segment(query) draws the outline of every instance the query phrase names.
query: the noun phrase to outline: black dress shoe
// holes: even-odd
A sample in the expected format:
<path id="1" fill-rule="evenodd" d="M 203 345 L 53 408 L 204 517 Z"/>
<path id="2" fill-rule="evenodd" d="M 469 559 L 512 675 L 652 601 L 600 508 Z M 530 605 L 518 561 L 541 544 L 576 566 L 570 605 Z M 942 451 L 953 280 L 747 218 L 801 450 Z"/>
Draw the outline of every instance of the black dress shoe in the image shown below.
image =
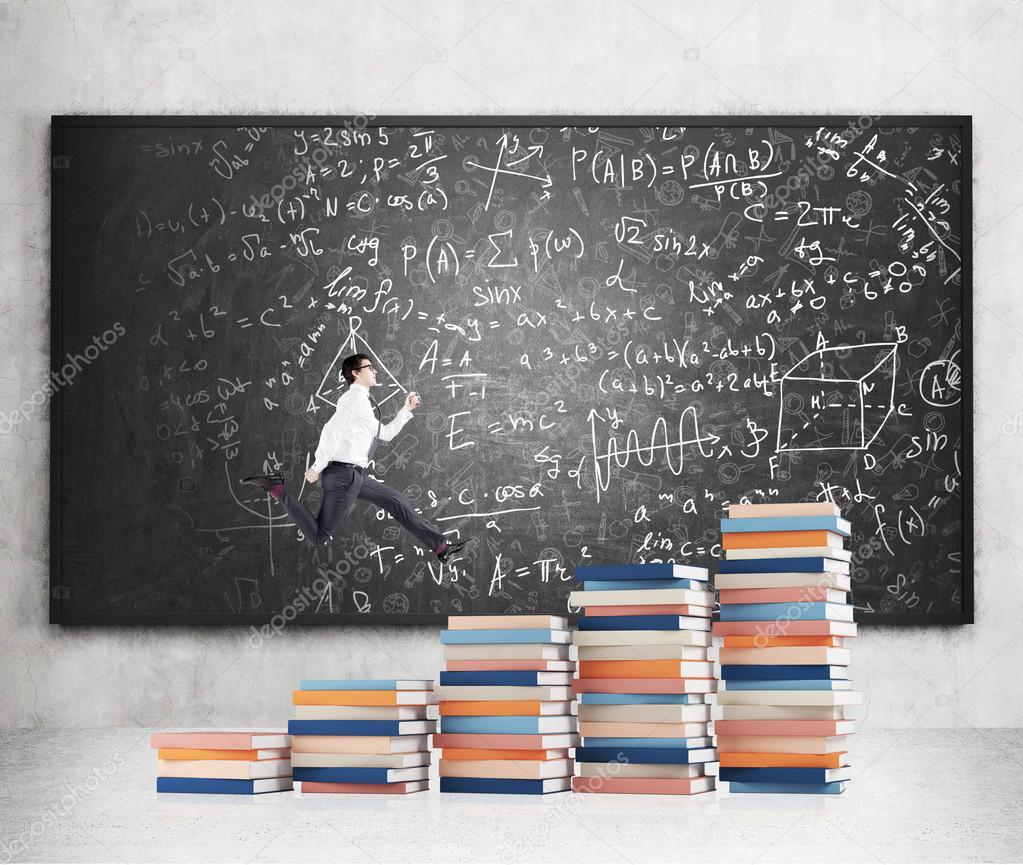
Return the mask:
<path id="1" fill-rule="evenodd" d="M 449 542 L 445 548 L 441 553 L 437 554 L 439 559 L 443 562 L 448 560 L 448 558 L 452 557 L 464 548 L 468 544 L 471 539 L 461 541 Z"/>
<path id="2" fill-rule="evenodd" d="M 279 473 L 264 475 L 254 475 L 239 479 L 242 484 L 249 484 L 260 485 L 267 493 L 272 487 L 284 484 L 284 476 Z"/>

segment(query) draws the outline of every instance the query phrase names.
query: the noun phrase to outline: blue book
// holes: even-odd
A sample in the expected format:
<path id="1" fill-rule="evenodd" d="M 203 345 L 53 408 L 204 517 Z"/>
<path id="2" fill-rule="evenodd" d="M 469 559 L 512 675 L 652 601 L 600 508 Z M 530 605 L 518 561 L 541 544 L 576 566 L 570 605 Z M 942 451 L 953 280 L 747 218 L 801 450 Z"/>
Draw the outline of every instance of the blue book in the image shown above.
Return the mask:
<path id="1" fill-rule="evenodd" d="M 433 684 L 432 680 L 407 680 L 385 679 L 362 680 L 344 679 L 302 679 L 300 683 L 300 690 L 432 690 Z"/>
<path id="2" fill-rule="evenodd" d="M 763 532 L 788 531 L 827 530 L 847 537 L 851 535 L 851 523 L 842 517 L 821 515 L 811 516 L 724 518 L 720 522 L 720 533 Z"/>
<path id="3" fill-rule="evenodd" d="M 251 795 L 261 793 L 288 791 L 293 789 L 291 776 L 283 778 L 257 779 L 252 780 L 164 777 L 157 777 L 157 793 L 186 793 Z"/>
<path id="4" fill-rule="evenodd" d="M 769 783 L 738 781 L 731 781 L 728 789 L 732 793 L 785 793 L 808 794 L 823 794 L 834 795 L 841 794 L 845 788 L 846 782 L 833 782 L 822 784 L 799 784 Z"/>
<path id="5" fill-rule="evenodd" d="M 609 580 L 603 581 L 587 580 L 583 582 L 583 589 L 587 591 L 635 590 L 677 589 L 709 590 L 709 582 L 698 581 L 689 579 L 666 579 L 664 580 Z"/>
<path id="6" fill-rule="evenodd" d="M 675 615 L 649 615 L 645 616 L 580 616 L 578 620 L 579 631 L 652 630 L 692 630 L 684 626 L 683 620 L 694 617 L 682 617 Z M 710 619 L 705 620 L 709 625 Z"/>
<path id="7" fill-rule="evenodd" d="M 675 563 L 634 563 L 626 564 L 584 565 L 576 567 L 574 573 L 575 579 L 587 581 L 624 580 L 658 580 L 686 578 L 704 581 L 709 580 L 709 572 L 706 568 Z"/>
<path id="8" fill-rule="evenodd" d="M 305 781 L 339 783 L 374 784 L 394 783 L 428 779 L 429 766 L 409 768 L 343 767 L 293 767 L 292 774 L 294 781 Z"/>
<path id="9" fill-rule="evenodd" d="M 529 735 L 575 733 L 575 719 L 570 716 L 517 716 L 442 716 L 440 720 L 440 732 L 462 734 L 516 734 Z"/>
<path id="10" fill-rule="evenodd" d="M 847 770 L 838 769 L 791 767 L 720 767 L 719 772 L 719 778 L 723 781 L 740 781 L 766 783 L 826 784 L 831 783 L 836 773 L 847 774 Z"/>
<path id="11" fill-rule="evenodd" d="M 325 736 L 333 735 L 348 736 L 379 736 L 422 735 L 434 732 L 435 721 L 429 720 L 399 721 L 395 720 L 288 720 L 288 733 L 292 735 Z"/>
<path id="12" fill-rule="evenodd" d="M 846 680 L 797 679 L 775 680 L 745 680 L 741 679 L 731 680 L 726 679 L 719 682 L 719 689 L 723 691 L 786 690 L 801 691 L 850 690 L 850 682 Z"/>
<path id="13" fill-rule="evenodd" d="M 736 604 L 721 604 L 720 609 L 720 621 L 773 621 L 779 619 L 787 621 L 819 620 L 842 621 L 852 621 L 851 617 L 845 618 L 838 613 L 847 611 L 851 613 L 852 605 L 841 605 L 822 602 L 791 602 L 786 603 Z"/>
<path id="14" fill-rule="evenodd" d="M 702 694 L 622 694 L 600 693 L 583 693 L 576 696 L 579 704 L 606 705 L 634 705 L 657 704 L 687 705 L 692 704 L 701 704 L 705 702 Z"/>
<path id="15" fill-rule="evenodd" d="M 555 631 L 548 629 L 483 629 L 453 630 L 443 629 L 440 633 L 442 644 L 507 644 L 530 643 L 566 644 L 570 641 L 570 633 L 566 631 Z"/>
<path id="16" fill-rule="evenodd" d="M 533 779 L 480 778 L 471 778 L 440 776 L 440 792 L 465 793 L 528 794 L 540 795 L 571 790 L 571 778 Z"/>
<path id="17" fill-rule="evenodd" d="M 572 673 L 553 673 L 541 671 L 515 671 L 486 670 L 482 671 L 440 671 L 440 685 L 515 686 L 569 685 L 571 681 L 565 682 L 565 678 L 571 679 Z"/>
<path id="18" fill-rule="evenodd" d="M 582 737 L 582 743 L 583 747 L 618 749 L 626 748 L 631 749 L 659 749 L 690 750 L 713 747 L 713 740 L 709 737 L 677 738 L 626 737 Z"/>
<path id="19" fill-rule="evenodd" d="M 850 571 L 849 563 L 834 559 L 822 557 L 788 557 L 784 558 L 732 559 L 721 560 L 718 564 L 719 573 L 822 573 L 827 572 L 848 575 Z"/>
<path id="20" fill-rule="evenodd" d="M 692 750 L 669 748 L 630 748 L 608 747 L 576 747 L 576 762 L 593 762 L 600 763 L 621 762 L 645 764 L 677 765 L 717 761 L 716 750 L 712 747 Z"/>
<path id="21" fill-rule="evenodd" d="M 802 679 L 848 679 L 847 668 L 827 665 L 802 665 L 798 664 L 788 665 L 748 665 L 726 664 L 721 666 L 721 678 L 729 680 L 736 679 L 771 680 Z"/>

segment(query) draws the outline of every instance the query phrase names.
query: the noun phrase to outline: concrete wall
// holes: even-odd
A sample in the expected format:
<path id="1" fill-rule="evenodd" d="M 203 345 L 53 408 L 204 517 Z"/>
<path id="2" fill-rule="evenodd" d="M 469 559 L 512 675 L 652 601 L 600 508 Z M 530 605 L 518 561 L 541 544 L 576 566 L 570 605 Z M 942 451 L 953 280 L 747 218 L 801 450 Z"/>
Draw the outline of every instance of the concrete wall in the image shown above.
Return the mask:
<path id="1" fill-rule="evenodd" d="M 572 2 L 397 0 L 352 3 L 262 0 L 93 2 L 89 0 L 0 0 L 0 351 L 0 410 L 8 411 L 38 388 L 48 372 L 48 123 L 51 113 L 532 114 L 961 113 L 975 115 L 975 316 L 977 625 L 960 627 L 866 627 L 854 651 L 856 684 L 870 697 L 864 721 L 871 726 L 1006 726 L 1023 724 L 1020 553 L 1023 549 L 1019 445 L 1023 442 L 1023 303 L 1017 299 L 1023 216 L 1023 4 L 1020 0 L 836 2 L 769 0 Z M 254 649 L 242 628 L 61 628 L 47 624 L 48 420 L 45 409 L 0 440 L 2 521 L 0 541 L 0 726 L 281 724 L 288 715 L 289 691 L 303 673 L 433 677 L 440 659 L 435 628 L 294 628 Z"/>

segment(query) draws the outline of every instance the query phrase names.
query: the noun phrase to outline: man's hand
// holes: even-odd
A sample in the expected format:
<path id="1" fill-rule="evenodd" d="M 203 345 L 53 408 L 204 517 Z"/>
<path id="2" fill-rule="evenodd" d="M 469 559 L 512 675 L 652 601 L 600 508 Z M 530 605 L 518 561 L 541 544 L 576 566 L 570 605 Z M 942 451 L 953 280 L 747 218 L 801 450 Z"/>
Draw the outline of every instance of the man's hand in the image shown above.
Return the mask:
<path id="1" fill-rule="evenodd" d="M 305 474 L 305 478 L 308 483 L 313 484 L 317 483 L 320 473 L 312 468 L 308 468 Z"/>
<path id="2" fill-rule="evenodd" d="M 414 392 L 410 392 L 406 397 L 404 407 L 406 410 L 411 411 L 417 408 L 421 402 L 419 395 Z"/>

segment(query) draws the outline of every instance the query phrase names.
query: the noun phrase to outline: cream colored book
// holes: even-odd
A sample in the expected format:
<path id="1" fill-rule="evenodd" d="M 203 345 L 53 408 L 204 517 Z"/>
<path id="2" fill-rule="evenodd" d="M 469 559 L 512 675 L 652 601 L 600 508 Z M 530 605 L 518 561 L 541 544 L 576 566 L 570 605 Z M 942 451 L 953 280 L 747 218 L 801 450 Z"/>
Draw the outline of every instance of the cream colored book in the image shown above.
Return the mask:
<path id="1" fill-rule="evenodd" d="M 794 503 L 731 504 L 727 506 L 728 518 L 814 516 L 841 516 L 841 511 L 837 504 L 830 502 L 800 502 Z"/>
<path id="2" fill-rule="evenodd" d="M 548 660 L 563 660 L 569 658 L 569 645 L 531 644 L 483 644 L 443 645 L 443 656 L 445 660 L 481 660 L 504 659 L 529 660 L 537 659 Z"/>
<path id="3" fill-rule="evenodd" d="M 624 705 L 578 704 L 578 722 L 637 723 L 652 723 L 656 724 L 679 723 L 706 723 L 712 719 L 712 706 L 708 704 L 636 704 Z"/>
<path id="4" fill-rule="evenodd" d="M 781 573 L 752 573 L 716 574 L 715 585 L 717 589 L 782 588 L 813 586 L 817 586 L 849 591 L 851 587 L 851 581 L 849 575 L 832 572 L 785 572 Z"/>
<path id="5" fill-rule="evenodd" d="M 255 761 L 223 760 L 166 760 L 157 759 L 157 777 L 202 778 L 248 780 L 290 776 L 292 763 L 290 759 Z"/>
<path id="6" fill-rule="evenodd" d="M 523 760 L 460 760 L 440 759 L 438 769 L 439 775 L 449 777 L 533 779 L 561 778 L 573 775 L 574 760 L 570 759 L 545 761 Z"/>
<path id="7" fill-rule="evenodd" d="M 292 758 L 297 753 L 339 753 L 380 754 L 418 752 L 429 750 L 429 735 L 377 736 L 334 736 L 294 735 L 292 739 Z"/>
<path id="8" fill-rule="evenodd" d="M 576 646 L 578 661 L 599 660 L 657 660 L 666 659 L 692 661 L 708 660 L 709 647 L 697 646 L 642 645 L 638 646 Z"/>
<path id="9" fill-rule="evenodd" d="M 405 768 L 429 765 L 431 756 L 429 751 L 394 754 L 348 754 L 305 752 L 294 753 L 291 764 L 295 767 L 324 768 Z"/>
<path id="10" fill-rule="evenodd" d="M 640 646 L 650 645 L 707 646 L 711 645 L 711 634 L 705 631 L 626 630 L 622 631 L 573 631 L 573 641 L 576 646 L 621 646 L 625 645 Z"/>
<path id="11" fill-rule="evenodd" d="M 725 558 L 729 560 L 741 560 L 810 557 L 823 557 L 847 562 L 851 561 L 852 552 L 841 547 L 819 546 L 811 547 L 781 547 L 738 549 L 730 549 L 725 552 Z"/>
<path id="12" fill-rule="evenodd" d="M 579 734 L 584 737 L 595 737 L 666 738 L 697 738 L 709 736 L 708 723 L 673 723 L 580 721 L 578 727 Z"/>
<path id="13" fill-rule="evenodd" d="M 822 754 L 848 750 L 848 736 L 822 737 L 792 736 L 742 736 L 722 735 L 717 737 L 719 752 L 758 753 L 783 753 Z"/>
<path id="14" fill-rule="evenodd" d="M 714 705 L 712 709 L 712 717 L 717 720 L 844 720 L 848 718 L 848 710 L 840 706 L 806 706 L 732 705 Z"/>
<path id="15" fill-rule="evenodd" d="M 716 600 L 714 592 L 685 589 L 642 589 L 638 590 L 589 590 L 570 592 L 569 603 L 575 607 L 596 606 L 653 605 L 689 605 L 712 608 Z"/>
<path id="16" fill-rule="evenodd" d="M 568 617 L 545 615 L 523 615 L 489 616 L 481 615 L 479 616 L 449 616 L 447 626 L 448 630 L 475 630 L 498 629 L 505 630 L 528 629 L 547 629 L 564 631 L 568 629 Z"/>
<path id="17" fill-rule="evenodd" d="M 721 664 L 738 665 L 783 665 L 787 664 L 806 665 L 825 665 L 848 666 L 851 659 L 850 649 L 812 646 L 791 646 L 793 647 L 737 648 L 722 647 L 717 649 L 718 659 Z"/>
<path id="18" fill-rule="evenodd" d="M 677 779 L 696 778 L 716 771 L 717 763 L 671 764 L 594 763 L 584 762 L 577 765 L 577 774 L 582 777 L 625 777 L 663 779 Z"/>

